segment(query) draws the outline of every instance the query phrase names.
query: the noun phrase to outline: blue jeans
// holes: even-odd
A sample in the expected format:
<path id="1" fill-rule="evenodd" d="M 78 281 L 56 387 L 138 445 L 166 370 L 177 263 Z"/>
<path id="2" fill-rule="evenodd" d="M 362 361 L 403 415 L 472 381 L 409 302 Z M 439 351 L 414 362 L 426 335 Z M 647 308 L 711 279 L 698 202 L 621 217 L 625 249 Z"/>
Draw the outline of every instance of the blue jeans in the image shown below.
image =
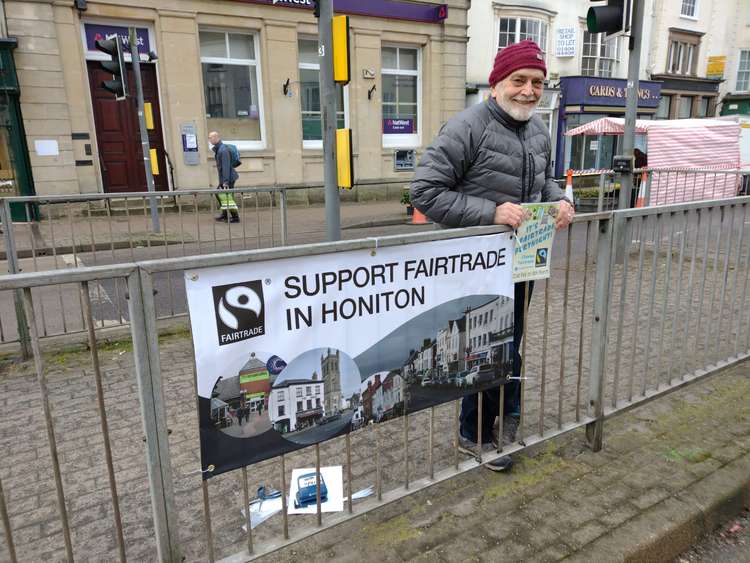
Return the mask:
<path id="1" fill-rule="evenodd" d="M 513 377 L 520 378 L 522 360 L 520 352 L 524 328 L 525 315 L 524 306 L 525 302 L 524 291 L 525 283 L 517 283 L 514 287 L 514 332 L 512 352 L 513 356 Z M 478 393 L 473 393 L 462 398 L 460 418 L 460 431 L 462 436 L 471 441 L 477 442 Z M 500 391 L 499 387 L 483 391 L 482 407 L 482 438 L 485 443 L 490 443 L 495 418 L 499 416 L 499 399 Z M 505 385 L 503 412 L 504 416 L 520 417 L 520 380 L 509 380 Z M 533 282 L 528 282 L 529 290 L 529 301 L 533 292 Z"/>

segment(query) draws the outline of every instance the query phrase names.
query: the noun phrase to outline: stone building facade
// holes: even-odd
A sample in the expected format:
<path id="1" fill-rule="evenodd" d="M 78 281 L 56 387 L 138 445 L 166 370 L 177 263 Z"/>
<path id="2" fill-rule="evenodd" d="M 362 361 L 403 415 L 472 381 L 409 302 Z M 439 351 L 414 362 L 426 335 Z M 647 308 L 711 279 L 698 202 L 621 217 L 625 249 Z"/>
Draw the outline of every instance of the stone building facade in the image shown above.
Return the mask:
<path id="1" fill-rule="evenodd" d="M 321 184 L 323 163 L 320 139 L 317 52 L 317 23 L 308 0 L 11 0 L 5 2 L 8 35 L 19 42 L 14 54 L 21 91 L 20 100 L 36 194 L 64 194 L 130 191 L 144 187 L 134 102 L 118 102 L 98 86 L 102 76 L 97 61 L 107 57 L 95 49 L 93 39 L 136 27 L 144 76 L 144 88 L 154 125 L 149 132 L 151 147 L 157 149 L 157 189 L 198 189 L 216 185 L 215 170 L 206 134 L 218 128 L 225 139 L 237 145 L 242 155 L 239 186 Z M 380 198 L 400 189 L 410 178 L 409 157 L 416 159 L 447 118 L 464 107 L 468 0 L 431 1 L 375 0 L 360 3 L 347 0 L 334 0 L 334 10 L 350 16 L 351 82 L 340 94 L 339 122 L 353 129 L 355 181 L 362 184 L 345 198 Z M 34 149 L 36 140 L 55 150 L 40 153 Z M 322 199 L 322 190 L 305 192 L 304 198 Z"/>

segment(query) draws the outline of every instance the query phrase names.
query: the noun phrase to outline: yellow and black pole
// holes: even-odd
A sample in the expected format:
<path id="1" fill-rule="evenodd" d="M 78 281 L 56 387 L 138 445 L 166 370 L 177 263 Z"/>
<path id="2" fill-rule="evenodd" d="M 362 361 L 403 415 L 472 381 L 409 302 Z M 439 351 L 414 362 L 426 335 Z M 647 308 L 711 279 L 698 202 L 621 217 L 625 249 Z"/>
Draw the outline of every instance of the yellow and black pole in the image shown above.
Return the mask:
<path id="1" fill-rule="evenodd" d="M 350 77 L 349 16 L 341 15 L 332 17 L 333 72 L 334 82 L 342 87 L 349 83 Z M 336 155 L 338 188 L 352 189 L 354 181 L 353 166 L 352 133 L 351 128 L 341 128 L 336 130 Z"/>

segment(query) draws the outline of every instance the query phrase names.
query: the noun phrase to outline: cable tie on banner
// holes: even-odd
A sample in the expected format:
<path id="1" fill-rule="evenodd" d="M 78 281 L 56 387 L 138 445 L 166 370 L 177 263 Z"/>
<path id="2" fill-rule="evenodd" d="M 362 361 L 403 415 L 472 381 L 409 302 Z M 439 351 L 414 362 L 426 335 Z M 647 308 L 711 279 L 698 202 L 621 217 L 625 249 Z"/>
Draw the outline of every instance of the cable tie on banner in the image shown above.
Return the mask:
<path id="1" fill-rule="evenodd" d="M 211 464 L 205 470 L 201 469 L 190 472 L 187 473 L 182 475 L 183 478 L 189 477 L 194 475 L 208 473 L 213 473 L 215 469 L 215 465 Z"/>
<path id="2" fill-rule="evenodd" d="M 368 240 L 373 240 L 375 244 L 375 248 L 370 252 L 371 256 L 376 256 L 377 254 L 378 247 L 379 243 L 379 238 L 377 237 L 368 237 Z"/>

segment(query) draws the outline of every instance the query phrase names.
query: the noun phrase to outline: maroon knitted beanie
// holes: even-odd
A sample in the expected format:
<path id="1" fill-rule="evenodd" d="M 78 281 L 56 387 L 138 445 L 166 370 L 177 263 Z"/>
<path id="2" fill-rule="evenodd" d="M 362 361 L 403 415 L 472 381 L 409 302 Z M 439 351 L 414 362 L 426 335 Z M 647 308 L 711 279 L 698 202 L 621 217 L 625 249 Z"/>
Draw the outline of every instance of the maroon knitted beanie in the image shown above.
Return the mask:
<path id="1" fill-rule="evenodd" d="M 492 70 L 489 76 L 489 85 L 493 86 L 515 71 L 524 68 L 530 68 L 542 70 L 545 76 L 547 75 L 547 70 L 544 59 L 544 55 L 537 44 L 530 40 L 525 40 L 518 43 L 512 44 L 497 52 Z"/>

